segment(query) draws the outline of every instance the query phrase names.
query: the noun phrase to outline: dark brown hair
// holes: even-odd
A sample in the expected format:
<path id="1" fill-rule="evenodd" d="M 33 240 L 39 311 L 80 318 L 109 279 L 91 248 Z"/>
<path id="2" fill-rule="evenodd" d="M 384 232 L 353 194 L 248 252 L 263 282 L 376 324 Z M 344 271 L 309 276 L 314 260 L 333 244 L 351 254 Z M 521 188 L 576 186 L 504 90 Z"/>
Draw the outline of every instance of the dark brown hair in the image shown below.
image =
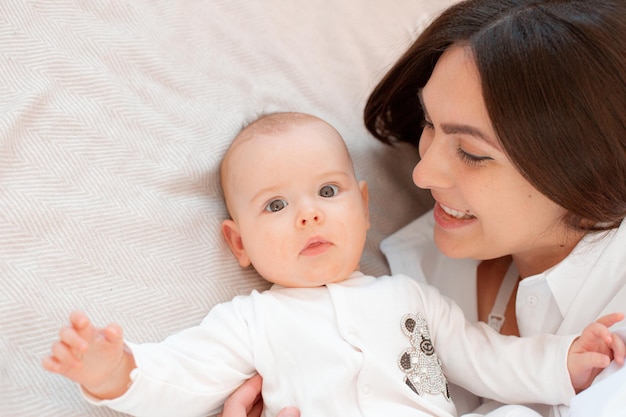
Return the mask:
<path id="1" fill-rule="evenodd" d="M 368 130 L 378 139 L 389 144 L 399 141 L 418 144 L 423 116 L 417 93 L 427 82 L 439 57 L 452 43 L 466 46 L 473 56 L 481 78 L 482 92 L 491 121 L 505 152 L 521 173 L 537 189 L 569 212 L 565 222 L 576 229 L 603 230 L 617 227 L 626 215 L 626 0 L 469 0 L 453 5 L 430 24 L 375 88 L 366 105 L 364 119 Z"/>

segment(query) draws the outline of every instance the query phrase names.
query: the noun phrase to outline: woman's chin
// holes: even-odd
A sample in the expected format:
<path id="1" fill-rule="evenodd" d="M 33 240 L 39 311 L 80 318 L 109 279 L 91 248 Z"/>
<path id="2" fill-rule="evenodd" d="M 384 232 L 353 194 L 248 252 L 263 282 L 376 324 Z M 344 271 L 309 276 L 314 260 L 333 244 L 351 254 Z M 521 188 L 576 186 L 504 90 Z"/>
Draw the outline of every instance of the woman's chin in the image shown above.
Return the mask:
<path id="1" fill-rule="evenodd" d="M 464 258 L 477 259 L 476 246 L 471 240 L 467 241 L 458 237 L 453 237 L 447 232 L 436 227 L 434 228 L 434 242 L 440 251 L 449 258 L 460 259 Z"/>

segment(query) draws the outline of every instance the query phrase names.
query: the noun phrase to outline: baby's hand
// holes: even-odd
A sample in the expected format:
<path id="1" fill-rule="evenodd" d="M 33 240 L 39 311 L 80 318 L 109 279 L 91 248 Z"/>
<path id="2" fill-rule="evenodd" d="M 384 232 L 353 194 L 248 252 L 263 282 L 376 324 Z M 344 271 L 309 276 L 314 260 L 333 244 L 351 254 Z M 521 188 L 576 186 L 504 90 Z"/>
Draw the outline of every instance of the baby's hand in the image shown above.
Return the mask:
<path id="1" fill-rule="evenodd" d="M 135 366 L 132 354 L 125 349 L 122 334 L 122 330 L 117 324 L 112 324 L 100 329 L 95 327 L 84 313 L 77 311 L 70 314 L 70 326 L 62 328 L 59 334 L 60 338 L 52 346 L 52 354 L 42 360 L 44 369 L 64 376 L 82 385 L 84 389 L 95 396 L 103 399 L 117 397 L 125 392 L 130 382 L 130 372 Z"/>
<path id="2" fill-rule="evenodd" d="M 613 360 L 620 365 L 624 364 L 626 353 L 626 346 L 624 341 L 617 335 L 611 333 L 608 327 L 624 319 L 624 313 L 613 313 L 602 317 L 584 329 L 580 337 L 574 340 L 569 350 L 567 363 L 573 387 L 577 393 L 589 387 L 594 378 Z"/>

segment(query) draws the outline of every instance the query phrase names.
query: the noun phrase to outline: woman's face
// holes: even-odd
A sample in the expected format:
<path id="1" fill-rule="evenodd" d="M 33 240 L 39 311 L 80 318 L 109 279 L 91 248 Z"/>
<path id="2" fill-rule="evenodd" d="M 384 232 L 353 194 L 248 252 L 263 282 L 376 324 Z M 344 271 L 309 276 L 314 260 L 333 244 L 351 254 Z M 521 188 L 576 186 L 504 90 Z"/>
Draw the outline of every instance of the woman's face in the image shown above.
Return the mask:
<path id="1" fill-rule="evenodd" d="M 539 192 L 518 172 L 504 152 L 494 131 L 483 100 L 479 75 L 470 51 L 459 46 L 452 46 L 441 56 L 429 80 L 420 93 L 425 119 L 424 126 L 419 145 L 421 160 L 413 170 L 413 180 L 418 187 L 430 190 L 436 202 L 434 212 L 435 222 L 434 239 L 440 250 L 448 256 L 457 258 L 490 259 L 512 254 L 521 271 L 526 267 L 528 274 L 533 274 L 553 265 L 567 255 L 579 239 L 573 239 L 561 219 L 566 211 Z"/>

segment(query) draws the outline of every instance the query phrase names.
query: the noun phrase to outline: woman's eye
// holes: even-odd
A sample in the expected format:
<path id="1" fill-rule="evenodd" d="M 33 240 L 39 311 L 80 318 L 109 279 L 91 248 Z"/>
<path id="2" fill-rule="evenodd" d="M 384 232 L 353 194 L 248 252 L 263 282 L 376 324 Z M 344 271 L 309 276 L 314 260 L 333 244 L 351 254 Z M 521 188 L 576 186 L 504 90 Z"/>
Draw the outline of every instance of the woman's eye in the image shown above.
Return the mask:
<path id="1" fill-rule="evenodd" d="M 276 199 L 269 202 L 265 208 L 266 211 L 271 212 L 277 212 L 285 208 L 288 204 L 285 200 L 280 199 Z"/>
<path id="2" fill-rule="evenodd" d="M 457 148 L 457 152 L 462 161 L 471 166 L 476 166 L 480 165 L 484 161 L 492 160 L 493 158 L 486 156 L 479 156 L 471 154 L 465 151 L 461 147 Z"/>
<path id="3" fill-rule="evenodd" d="M 320 189 L 319 194 L 322 197 L 329 198 L 334 196 L 338 194 L 339 190 L 339 188 L 335 185 L 325 185 Z"/>

